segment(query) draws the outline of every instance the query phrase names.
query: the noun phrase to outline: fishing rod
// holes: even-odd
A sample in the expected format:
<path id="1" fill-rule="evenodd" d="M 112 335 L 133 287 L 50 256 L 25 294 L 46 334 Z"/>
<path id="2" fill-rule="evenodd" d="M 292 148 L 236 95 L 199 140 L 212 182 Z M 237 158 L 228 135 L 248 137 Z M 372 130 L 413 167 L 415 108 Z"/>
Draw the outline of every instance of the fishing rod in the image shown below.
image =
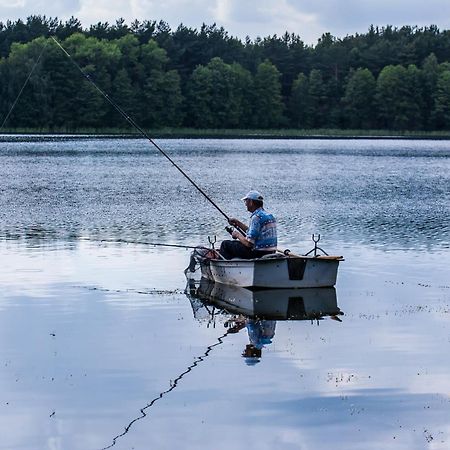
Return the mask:
<path id="1" fill-rule="evenodd" d="M 172 247 L 176 248 L 193 249 L 203 249 L 210 250 L 210 248 L 203 246 L 192 246 L 177 244 L 160 243 L 146 242 L 133 241 L 129 241 L 122 239 L 111 240 L 105 239 L 103 239 L 99 241 L 101 242 L 114 243 L 133 244 L 146 245 L 153 246 Z"/>
<path id="2" fill-rule="evenodd" d="M 179 244 L 159 243 L 149 242 L 129 241 L 122 239 L 111 240 L 107 239 L 103 239 L 99 242 L 115 243 L 128 244 L 134 244 L 154 246 L 168 247 L 177 248 L 190 249 L 197 250 L 195 249 L 211 250 L 211 247 L 201 246 L 203 245 L 192 246 Z M 317 254 L 317 250 L 321 250 L 325 256 L 322 256 L 323 260 L 326 257 L 334 259 L 334 256 L 330 257 L 326 252 L 319 247 L 317 245 L 318 240 L 315 240 L 315 235 L 313 235 L 313 240 L 315 243 L 315 248 L 314 248 L 304 255 L 298 255 L 292 252 L 288 249 L 282 250 L 277 248 L 276 252 L 280 253 L 286 256 L 295 257 L 300 257 L 307 256 L 314 251 L 314 256 L 318 256 Z M 232 227 L 224 227 L 231 235 L 232 231 Z M 210 240 L 210 244 L 214 244 L 215 241 Z M 243 231 L 239 229 L 241 232 Z M 319 239 L 320 241 L 320 234 Z"/>
<path id="3" fill-rule="evenodd" d="M 86 73 L 54 36 L 50 36 L 57 45 L 78 69 L 86 80 L 90 82 L 95 88 L 128 123 L 133 127 L 155 147 L 178 171 L 202 194 L 229 222 L 230 217 L 215 203 L 197 183 L 193 181 L 191 177 L 149 136 L 122 108 L 105 92 L 93 81 L 89 74 Z M 242 234 L 244 232 L 239 229 Z"/>

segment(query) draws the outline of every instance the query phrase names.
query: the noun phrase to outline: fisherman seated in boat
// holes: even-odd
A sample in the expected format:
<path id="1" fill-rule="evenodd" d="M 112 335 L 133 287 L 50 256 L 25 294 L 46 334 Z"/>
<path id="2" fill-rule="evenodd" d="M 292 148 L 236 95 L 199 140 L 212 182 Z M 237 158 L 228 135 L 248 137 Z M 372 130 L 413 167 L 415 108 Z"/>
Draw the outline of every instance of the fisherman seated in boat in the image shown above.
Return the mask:
<path id="1" fill-rule="evenodd" d="M 235 229 L 232 233 L 233 240 L 226 240 L 222 242 L 220 249 L 220 254 L 227 260 L 234 258 L 248 259 L 252 259 L 276 252 L 277 246 L 277 239 L 276 220 L 273 215 L 264 210 L 263 205 L 263 197 L 258 191 L 250 191 L 242 200 L 244 201 L 247 209 L 251 214 L 249 225 L 247 226 L 237 219 L 233 218 L 229 218 L 229 223 L 243 231 L 245 234 Z"/>

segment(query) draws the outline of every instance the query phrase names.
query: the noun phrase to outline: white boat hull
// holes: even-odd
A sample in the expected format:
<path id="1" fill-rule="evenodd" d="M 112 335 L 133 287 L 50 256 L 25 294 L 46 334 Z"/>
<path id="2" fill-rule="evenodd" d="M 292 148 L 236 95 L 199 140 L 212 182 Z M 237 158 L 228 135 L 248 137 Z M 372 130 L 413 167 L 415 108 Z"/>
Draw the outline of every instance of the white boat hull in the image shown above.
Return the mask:
<path id="1" fill-rule="evenodd" d="M 341 257 L 317 257 L 309 256 L 297 257 L 277 256 L 248 260 L 241 259 L 223 260 L 202 260 L 200 264 L 203 277 L 219 283 L 251 288 L 307 288 L 330 287 L 336 285 L 337 274 L 339 263 L 342 259 Z"/>

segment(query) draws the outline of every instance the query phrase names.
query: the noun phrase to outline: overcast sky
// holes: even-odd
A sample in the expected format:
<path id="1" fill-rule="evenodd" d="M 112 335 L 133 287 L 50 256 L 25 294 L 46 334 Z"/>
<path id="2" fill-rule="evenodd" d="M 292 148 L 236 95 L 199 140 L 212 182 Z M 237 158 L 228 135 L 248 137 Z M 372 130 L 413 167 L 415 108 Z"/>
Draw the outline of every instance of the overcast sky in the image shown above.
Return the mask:
<path id="1" fill-rule="evenodd" d="M 330 32 L 337 37 L 343 37 L 348 34 L 365 33 L 371 24 L 382 26 L 388 24 L 396 26 L 409 25 L 427 26 L 431 24 L 437 25 L 441 30 L 450 28 L 450 0 L 255 0 L 0 0 L 0 21 L 23 19 L 32 14 L 40 14 L 65 20 L 73 16 L 81 20 L 83 28 L 100 21 L 114 23 L 116 19 L 122 17 L 129 23 L 133 20 L 165 20 L 174 29 L 181 23 L 198 29 L 202 23 L 210 24 L 215 23 L 225 28 L 231 35 L 243 38 L 248 35 L 251 39 L 276 34 L 281 35 L 286 31 L 300 35 L 304 42 L 314 45 L 323 32 Z"/>

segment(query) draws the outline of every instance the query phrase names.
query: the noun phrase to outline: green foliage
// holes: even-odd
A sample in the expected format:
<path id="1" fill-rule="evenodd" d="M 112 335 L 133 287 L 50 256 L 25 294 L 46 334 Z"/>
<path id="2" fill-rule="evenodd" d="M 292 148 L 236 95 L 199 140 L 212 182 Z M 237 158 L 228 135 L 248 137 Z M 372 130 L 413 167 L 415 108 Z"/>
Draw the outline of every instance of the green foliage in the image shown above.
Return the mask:
<path id="1" fill-rule="evenodd" d="M 307 111 L 308 113 L 308 123 L 310 128 L 321 128 L 325 126 L 326 122 L 326 115 L 328 108 L 326 89 L 321 70 L 313 69 L 310 73 L 309 78 L 308 89 L 309 107 Z"/>
<path id="2" fill-rule="evenodd" d="M 289 109 L 292 125 L 297 128 L 307 128 L 310 126 L 309 117 L 310 106 L 309 89 L 309 79 L 301 72 L 293 84 L 289 104 Z"/>
<path id="3" fill-rule="evenodd" d="M 345 90 L 345 94 L 342 99 L 344 110 L 344 115 L 347 127 L 354 129 L 362 128 L 363 129 L 370 129 L 374 127 L 376 118 L 374 112 L 374 102 L 376 86 L 376 80 L 368 68 L 364 69 L 360 68 L 350 74 Z"/>
<path id="4" fill-rule="evenodd" d="M 213 128 L 215 123 L 211 108 L 213 91 L 212 78 L 211 72 L 206 66 L 199 65 L 194 71 L 188 83 L 186 95 L 187 99 L 188 110 L 187 119 L 187 125 L 197 128 L 201 127 L 206 128 Z"/>
<path id="5" fill-rule="evenodd" d="M 277 68 L 267 59 L 258 66 L 254 79 L 253 90 L 254 97 L 253 102 L 254 109 L 253 116 L 254 124 L 261 128 L 276 128 L 285 123 L 283 115 L 284 107 L 281 94 L 281 86 L 280 79 L 281 75 Z"/>
<path id="6" fill-rule="evenodd" d="M 399 65 L 395 66 L 386 66 L 381 72 L 377 80 L 376 95 L 376 101 L 378 108 L 378 112 L 380 123 L 382 128 L 403 130 L 408 129 L 420 129 L 420 114 L 421 92 L 416 89 L 417 68 L 411 65 L 408 69 Z"/>
<path id="7" fill-rule="evenodd" d="M 214 58 L 205 66 L 198 66 L 193 73 L 188 84 L 187 97 L 189 107 L 188 114 L 191 126 L 200 127 L 217 128 L 230 128 L 249 125 L 251 119 L 250 108 L 251 102 L 248 96 L 252 81 L 250 73 L 237 64 L 226 64 L 221 58 Z"/>
<path id="8" fill-rule="evenodd" d="M 242 41 L 229 35 L 224 28 L 203 24 L 199 30 L 180 25 L 173 31 L 165 21 L 135 21 L 128 26 L 122 18 L 111 24 L 99 22 L 84 31 L 78 19 L 72 17 L 64 23 L 55 18 L 35 15 L 23 21 L 0 23 L 0 122 L 6 117 L 28 77 L 28 81 L 6 125 L 11 128 L 28 128 L 64 130 L 90 129 L 125 126 L 123 119 L 83 76 L 49 36 L 55 36 L 87 75 L 139 124 L 148 128 L 185 127 L 224 129 L 275 129 L 283 127 L 334 129 L 338 128 L 428 131 L 449 129 L 450 33 L 433 26 L 422 28 L 406 26 L 400 28 L 371 26 L 366 34 L 359 34 L 339 39 L 326 32 L 314 46 L 305 45 L 299 36 L 289 33 Z"/>
<path id="9" fill-rule="evenodd" d="M 434 98 L 434 107 L 432 111 L 432 119 L 435 129 L 440 130 L 450 130 L 450 71 L 446 70 L 439 74 L 436 85 L 436 92 Z"/>
<path id="10" fill-rule="evenodd" d="M 5 97 L 10 100 L 6 102 L 8 106 L 2 109 L 9 110 L 12 106 L 15 98 L 14 94 L 18 92 L 24 87 L 23 96 L 23 100 L 17 104 L 12 113 L 9 120 L 11 125 L 15 125 L 23 121 L 34 127 L 44 127 L 49 121 L 51 112 L 50 109 L 50 99 L 46 92 L 50 88 L 48 78 L 40 76 L 40 69 L 32 70 L 38 60 L 41 68 L 43 60 L 39 60 L 39 56 L 43 53 L 43 49 L 46 39 L 39 38 L 24 44 L 14 43 L 11 47 L 10 57 L 4 62 L 4 67 L 7 77 L 10 82 L 6 84 Z M 25 84 L 28 77 L 28 82 Z"/>
<path id="11" fill-rule="evenodd" d="M 422 128 L 423 120 L 422 115 L 424 111 L 424 96 L 422 84 L 422 73 L 413 63 L 407 66 L 407 73 L 405 81 L 409 91 L 406 103 L 408 110 L 407 114 L 408 116 L 408 123 L 406 129 L 411 130 L 418 130 Z"/>
<path id="12" fill-rule="evenodd" d="M 424 101 L 422 114 L 424 122 L 423 124 L 425 129 L 432 129 L 433 125 L 431 116 L 434 105 L 434 99 L 439 71 L 439 63 L 434 53 L 430 53 L 424 60 L 422 66 L 422 83 L 423 101 Z"/>

